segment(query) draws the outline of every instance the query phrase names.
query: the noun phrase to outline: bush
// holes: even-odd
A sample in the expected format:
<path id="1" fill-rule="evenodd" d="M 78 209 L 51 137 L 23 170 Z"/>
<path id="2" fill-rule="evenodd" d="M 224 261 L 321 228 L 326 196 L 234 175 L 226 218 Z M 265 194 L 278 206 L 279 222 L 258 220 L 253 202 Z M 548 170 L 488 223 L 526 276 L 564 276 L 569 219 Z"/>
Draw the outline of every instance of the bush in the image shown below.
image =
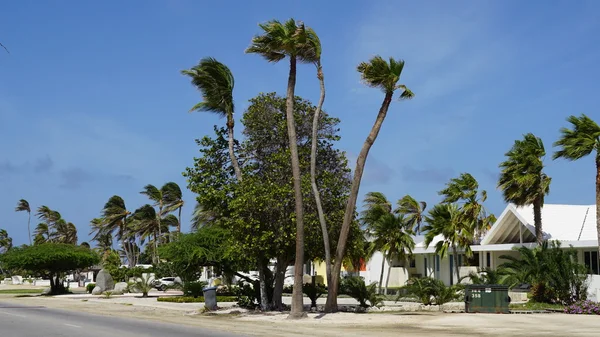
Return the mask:
<path id="1" fill-rule="evenodd" d="M 237 286 L 232 285 L 230 286 L 222 286 L 217 288 L 216 293 L 217 291 L 217 296 L 236 296 L 237 292 Z"/>
<path id="2" fill-rule="evenodd" d="M 285 285 L 283 288 L 283 289 L 282 293 L 287 294 L 292 294 L 293 292 L 293 285 Z"/>
<path id="3" fill-rule="evenodd" d="M 182 297 L 176 296 L 178 297 L 161 297 L 157 298 L 157 301 L 161 302 L 180 303 L 199 303 L 204 302 L 204 297 Z M 234 296 L 217 296 L 217 302 L 236 302 L 237 300 L 238 299 Z"/>
<path id="4" fill-rule="evenodd" d="M 451 286 L 447 286 L 440 280 L 427 277 L 429 278 L 410 278 L 406 286 L 402 287 L 400 294 L 396 300 L 397 302 L 403 296 L 410 296 L 415 298 L 423 304 L 426 305 L 441 305 L 445 303 L 460 299 L 462 295 L 463 286 L 459 284 Z"/>
<path id="5" fill-rule="evenodd" d="M 600 315 L 600 303 L 594 302 L 587 300 L 583 301 L 580 301 L 565 307 L 564 312 L 568 314 L 583 314 Z"/>
<path id="6" fill-rule="evenodd" d="M 86 287 L 86 291 L 90 294 L 91 294 L 96 285 L 94 284 L 96 283 L 88 283 Z"/>
<path id="7" fill-rule="evenodd" d="M 376 282 L 366 285 L 364 281 L 361 277 L 347 277 L 342 280 L 340 287 L 340 292 L 344 294 L 348 295 L 358 301 L 360 306 L 366 308 L 374 306 L 378 306 L 383 304 L 383 296 L 377 293 L 377 284 Z"/>
<path id="8" fill-rule="evenodd" d="M 183 290 L 184 296 L 188 296 L 196 298 L 202 296 L 203 294 L 203 290 L 208 284 L 209 283 L 203 281 L 199 281 L 197 282 L 185 282 L 183 286 Z"/>
<path id="9" fill-rule="evenodd" d="M 327 293 L 327 289 L 321 284 L 306 283 L 303 287 L 303 291 L 306 296 L 310 298 L 311 302 L 311 307 L 317 307 L 317 302 L 316 304 L 317 299 L 321 297 L 322 295 Z"/>
<path id="10" fill-rule="evenodd" d="M 254 309 L 258 306 L 259 302 L 257 292 L 251 284 L 244 282 L 239 282 L 236 292 L 236 300 L 239 307 L 249 309 Z"/>

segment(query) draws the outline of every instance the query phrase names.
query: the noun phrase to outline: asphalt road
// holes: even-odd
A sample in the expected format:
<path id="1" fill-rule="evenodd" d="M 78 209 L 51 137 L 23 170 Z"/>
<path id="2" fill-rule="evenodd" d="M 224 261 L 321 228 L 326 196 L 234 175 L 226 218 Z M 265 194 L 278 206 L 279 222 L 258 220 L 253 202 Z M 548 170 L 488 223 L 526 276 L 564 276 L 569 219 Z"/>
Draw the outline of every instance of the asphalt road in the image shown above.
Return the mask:
<path id="1" fill-rule="evenodd" d="M 221 337 L 228 337 L 241 336 L 194 327 L 154 322 L 147 320 L 137 320 L 112 317 L 40 307 L 26 306 L 0 302 L 0 336 L 11 337 L 69 337 L 73 336 L 98 337 L 108 337 L 112 336 L 125 337 L 196 337 L 200 336 Z"/>

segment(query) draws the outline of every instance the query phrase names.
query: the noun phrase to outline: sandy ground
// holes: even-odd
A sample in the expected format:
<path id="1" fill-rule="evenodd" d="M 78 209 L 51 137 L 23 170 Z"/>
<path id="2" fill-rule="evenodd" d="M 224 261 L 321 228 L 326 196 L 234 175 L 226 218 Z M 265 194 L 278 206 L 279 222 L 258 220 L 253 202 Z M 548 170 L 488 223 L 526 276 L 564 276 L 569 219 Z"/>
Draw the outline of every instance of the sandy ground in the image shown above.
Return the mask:
<path id="1" fill-rule="evenodd" d="M 153 298 L 116 297 L 107 300 L 99 299 L 48 297 L 14 297 L 14 295 L 0 295 L 0 302 L 88 312 L 103 315 L 144 319 L 195 326 L 256 336 L 343 336 L 396 336 L 400 333 L 411 336 L 546 336 L 550 335 L 589 336 L 597 336 L 600 328 L 600 318 L 596 316 L 587 316 L 556 314 L 514 315 L 474 314 L 446 314 L 438 312 L 414 313 L 384 313 L 362 314 L 345 313 L 327 314 L 309 314 L 307 319 L 299 321 L 286 320 L 287 315 L 279 313 L 208 316 L 196 314 L 201 305 L 195 303 L 181 304 L 158 302 Z"/>

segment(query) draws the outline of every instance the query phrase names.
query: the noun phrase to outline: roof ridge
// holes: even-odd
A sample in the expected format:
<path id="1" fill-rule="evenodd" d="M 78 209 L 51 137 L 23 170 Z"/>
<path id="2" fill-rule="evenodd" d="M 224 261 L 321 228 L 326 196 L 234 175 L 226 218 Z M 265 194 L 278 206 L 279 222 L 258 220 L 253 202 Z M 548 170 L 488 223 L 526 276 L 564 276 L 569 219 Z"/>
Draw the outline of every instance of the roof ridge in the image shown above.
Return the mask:
<path id="1" fill-rule="evenodd" d="M 586 210 L 586 211 L 581 227 L 579 235 L 577 241 L 579 241 L 581 237 L 583 230 L 585 226 L 585 221 L 586 223 L 587 216 L 591 207 L 588 207 Z"/>

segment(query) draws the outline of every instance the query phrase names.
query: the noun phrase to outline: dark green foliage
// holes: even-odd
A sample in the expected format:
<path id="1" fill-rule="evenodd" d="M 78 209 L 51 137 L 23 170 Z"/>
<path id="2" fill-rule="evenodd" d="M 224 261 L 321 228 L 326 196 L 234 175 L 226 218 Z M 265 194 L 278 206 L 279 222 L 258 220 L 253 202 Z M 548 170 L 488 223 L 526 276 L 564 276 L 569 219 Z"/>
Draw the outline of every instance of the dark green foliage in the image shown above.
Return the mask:
<path id="1" fill-rule="evenodd" d="M 577 262 L 577 252 L 571 248 L 563 249 L 557 241 L 548 242 L 544 241 L 542 245 L 532 249 L 521 247 L 515 250 L 520 253 L 520 258 L 504 255 L 500 258 L 507 260 L 499 268 L 505 276 L 505 284 L 513 286 L 523 283 L 532 284 L 535 300 L 539 302 L 570 304 L 577 301 L 587 299 L 587 275 L 588 271 L 585 266 Z"/>
<path id="2" fill-rule="evenodd" d="M 91 294 L 96 285 L 94 284 L 96 283 L 90 283 L 86 285 L 86 291 L 90 294 Z"/>
<path id="3" fill-rule="evenodd" d="M 490 268 L 485 268 L 483 269 L 478 269 L 477 273 L 471 272 L 467 275 L 460 278 L 459 282 L 465 279 L 469 279 L 471 284 L 503 284 L 503 275 L 501 270 L 494 270 Z"/>
<path id="4" fill-rule="evenodd" d="M 260 300 L 260 296 L 256 289 L 251 284 L 244 282 L 240 282 L 236 291 L 236 301 L 239 307 L 249 309 L 255 309 L 259 304 Z"/>
<path id="5" fill-rule="evenodd" d="M 358 301 L 360 306 L 366 308 L 370 307 L 375 306 L 383 305 L 383 301 L 384 297 L 377 292 L 377 283 L 375 282 L 367 286 L 364 281 L 361 277 L 348 277 L 343 279 L 340 285 L 340 293 L 351 296 L 353 298 Z"/>
<path id="6" fill-rule="evenodd" d="M 319 284 L 307 283 L 303 285 L 303 292 L 311 301 L 311 307 L 317 307 L 317 302 L 316 304 L 317 299 L 321 297 L 322 295 L 327 293 L 327 290 L 324 285 Z"/>
<path id="7" fill-rule="evenodd" d="M 401 288 L 397 301 L 406 296 L 413 297 L 425 305 L 439 305 L 460 299 L 462 295 L 463 286 L 459 284 L 451 286 L 447 286 L 440 280 L 428 277 L 426 278 L 411 278 L 407 283 L 407 285 Z"/>
<path id="8" fill-rule="evenodd" d="M 189 282 L 185 282 L 183 285 L 183 290 L 184 296 L 190 297 L 197 298 L 203 295 L 203 290 L 208 284 L 207 282 L 199 281 L 197 282 L 191 281 Z"/>
<path id="9" fill-rule="evenodd" d="M 21 269 L 28 270 L 38 275 L 50 278 L 51 284 L 51 294 L 57 294 L 66 291 L 60 279 L 63 274 L 67 272 L 88 267 L 98 263 L 100 259 L 96 253 L 84 247 L 75 246 L 70 244 L 54 243 L 45 243 L 37 245 L 13 248 L 5 254 L 0 257 L 3 267 L 9 269 Z"/>
<path id="10" fill-rule="evenodd" d="M 204 297 L 200 296 L 201 297 L 188 297 L 172 296 L 167 297 L 157 297 L 157 301 L 161 302 L 182 303 L 200 303 L 204 302 Z M 234 296 L 217 296 L 217 302 L 236 302 L 237 298 Z"/>

